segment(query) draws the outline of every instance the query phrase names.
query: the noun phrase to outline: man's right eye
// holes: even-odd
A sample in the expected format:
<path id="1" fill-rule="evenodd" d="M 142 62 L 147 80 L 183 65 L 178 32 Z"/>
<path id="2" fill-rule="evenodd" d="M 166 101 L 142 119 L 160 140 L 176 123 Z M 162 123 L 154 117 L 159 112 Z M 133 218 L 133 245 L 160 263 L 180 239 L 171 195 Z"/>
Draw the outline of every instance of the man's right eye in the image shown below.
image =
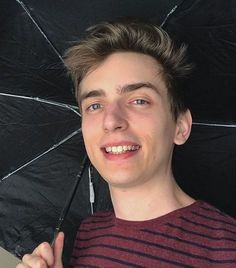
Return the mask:
<path id="1" fill-rule="evenodd" d="M 88 110 L 93 111 L 101 108 L 101 104 L 97 103 L 95 103 L 91 105 L 88 107 Z"/>

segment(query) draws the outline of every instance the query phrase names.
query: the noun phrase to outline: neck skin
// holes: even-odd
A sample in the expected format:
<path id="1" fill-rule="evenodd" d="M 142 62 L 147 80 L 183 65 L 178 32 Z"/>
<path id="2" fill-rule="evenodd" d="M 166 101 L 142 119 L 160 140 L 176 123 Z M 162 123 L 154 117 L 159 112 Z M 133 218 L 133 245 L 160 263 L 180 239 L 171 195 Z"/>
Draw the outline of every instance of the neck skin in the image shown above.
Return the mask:
<path id="1" fill-rule="evenodd" d="M 191 204 L 196 201 L 182 191 L 180 187 L 177 184 L 172 174 L 169 177 L 161 180 L 155 180 L 155 183 L 151 182 L 133 187 L 125 188 L 120 188 L 109 185 L 113 205 L 116 217 L 124 220 L 135 221 L 141 221 L 153 219 L 162 216 L 175 210 Z"/>

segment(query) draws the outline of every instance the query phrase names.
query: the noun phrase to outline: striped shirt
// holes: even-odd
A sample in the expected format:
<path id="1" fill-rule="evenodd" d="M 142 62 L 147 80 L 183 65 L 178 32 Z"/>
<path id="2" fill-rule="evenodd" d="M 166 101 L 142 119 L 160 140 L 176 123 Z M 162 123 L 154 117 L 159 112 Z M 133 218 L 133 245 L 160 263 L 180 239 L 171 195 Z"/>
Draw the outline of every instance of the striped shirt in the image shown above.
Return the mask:
<path id="1" fill-rule="evenodd" d="M 203 201 L 197 201 L 191 205 L 174 211 L 158 218 L 146 221 L 129 221 L 118 219 L 115 217 L 113 212 L 99 212 L 83 221 L 77 235 L 71 261 L 72 267 L 110 268 L 133 267 L 148 267 L 163 268 L 180 267 L 197 268 L 201 267 L 205 268 L 212 267 L 216 268 L 221 267 L 227 268 L 236 267 L 236 220 Z"/>

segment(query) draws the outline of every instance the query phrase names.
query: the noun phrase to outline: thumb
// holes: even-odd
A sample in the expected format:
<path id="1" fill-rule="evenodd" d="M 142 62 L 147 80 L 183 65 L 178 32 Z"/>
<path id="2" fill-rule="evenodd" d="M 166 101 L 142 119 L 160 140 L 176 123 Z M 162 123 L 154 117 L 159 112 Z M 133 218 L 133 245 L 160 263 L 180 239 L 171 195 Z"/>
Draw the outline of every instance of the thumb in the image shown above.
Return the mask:
<path id="1" fill-rule="evenodd" d="M 54 263 L 52 267 L 50 268 L 63 268 L 62 261 L 62 255 L 64 243 L 64 234 L 63 232 L 59 232 L 55 240 L 53 247 L 54 259 Z"/>

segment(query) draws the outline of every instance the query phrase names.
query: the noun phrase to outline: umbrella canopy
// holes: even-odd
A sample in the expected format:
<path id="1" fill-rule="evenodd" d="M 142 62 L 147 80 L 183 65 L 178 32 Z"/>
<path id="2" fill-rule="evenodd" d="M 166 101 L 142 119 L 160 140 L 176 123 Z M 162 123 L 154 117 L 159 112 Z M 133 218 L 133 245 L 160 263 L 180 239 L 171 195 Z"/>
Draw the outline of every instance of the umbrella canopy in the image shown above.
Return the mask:
<path id="1" fill-rule="evenodd" d="M 190 57 L 191 61 L 195 63 L 195 68 L 186 86 L 186 98 L 192 112 L 194 124 L 192 134 L 188 142 L 183 146 L 177 147 L 174 162 L 175 172 L 180 184 L 196 198 L 201 198 L 210 202 L 235 217 L 236 213 L 235 201 L 236 189 L 236 143 L 236 77 L 235 71 L 236 67 L 236 5 L 234 1 L 226 1 L 219 0 L 213 1 L 183 1 L 179 7 L 166 22 L 164 26 L 167 31 L 172 34 L 179 40 L 188 44 Z"/>
<path id="2" fill-rule="evenodd" d="M 40 241 L 51 240 L 61 211 L 75 181 L 85 154 L 80 128 L 80 117 L 72 91 L 72 85 L 65 73 L 62 57 L 63 51 L 71 45 L 71 41 L 78 40 L 87 27 L 98 22 L 121 17 L 140 17 L 162 26 L 179 41 L 184 41 L 189 45 L 190 58 L 195 64 L 195 69 L 186 86 L 186 97 L 193 114 L 194 123 L 192 135 L 186 145 L 176 148 L 173 165 L 175 175 L 182 188 L 198 199 L 204 199 L 235 217 L 234 197 L 236 193 L 236 113 L 235 109 L 236 95 L 236 76 L 233 71 L 236 67 L 236 4 L 231 1 L 215 0 L 214 2 L 205 0 L 171 1 L 158 0 L 138 1 L 125 0 L 121 1 L 107 0 L 100 1 L 72 0 L 67 1 L 5 0 L 0 3 L 1 16 L 0 63 L 0 122 L 1 126 L 0 139 L 1 157 L 0 176 L 0 246 L 19 256 L 33 249 Z M 69 212 L 63 226 L 67 237 L 66 242 L 64 262 L 68 262 L 75 232 L 82 218 L 90 214 L 88 169 L 86 168 Z M 94 169 L 93 178 L 96 195 L 95 210 L 109 209 L 111 205 L 107 187 Z"/>

